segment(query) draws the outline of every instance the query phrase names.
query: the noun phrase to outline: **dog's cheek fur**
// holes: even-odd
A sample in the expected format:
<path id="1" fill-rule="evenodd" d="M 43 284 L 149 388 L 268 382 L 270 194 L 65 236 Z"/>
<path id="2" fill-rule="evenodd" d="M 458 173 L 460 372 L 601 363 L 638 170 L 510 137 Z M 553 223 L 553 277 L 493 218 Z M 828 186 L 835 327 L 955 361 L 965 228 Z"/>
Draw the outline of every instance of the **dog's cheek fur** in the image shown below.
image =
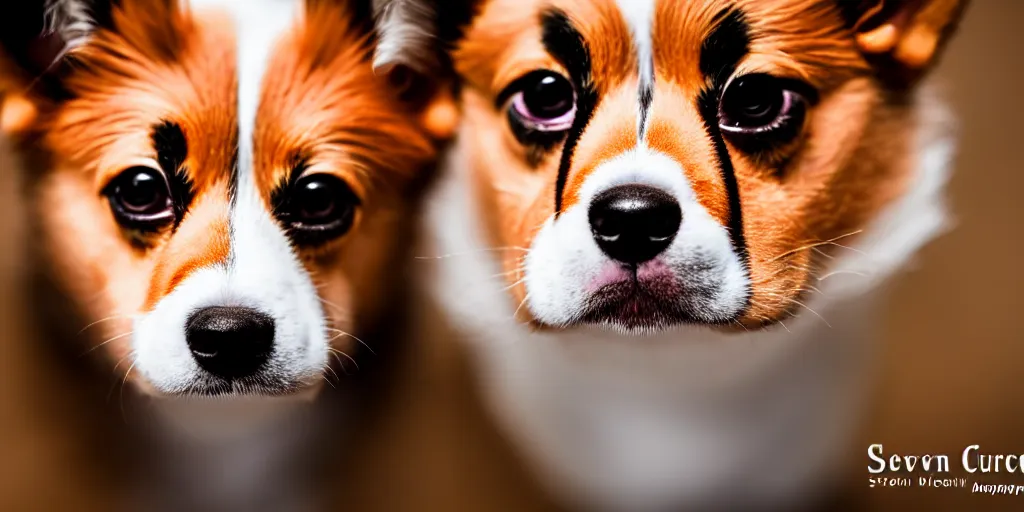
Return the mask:
<path id="1" fill-rule="evenodd" d="M 743 322 L 753 325 L 782 318 L 794 310 L 801 296 L 813 289 L 815 274 L 838 248 L 828 244 L 812 249 L 806 246 L 854 234 L 901 193 L 913 165 L 907 157 L 914 121 L 897 96 L 889 96 L 869 77 L 871 70 L 852 43 L 835 8 L 827 3 L 791 0 L 769 7 L 756 3 L 743 3 L 753 30 L 758 32 L 740 72 L 769 72 L 806 79 L 823 94 L 820 102 L 810 108 L 804 132 L 782 165 L 746 154 L 726 140 L 736 177 L 747 238 L 752 300 Z M 541 158 L 538 165 L 530 166 L 520 144 L 508 134 L 503 112 L 488 101 L 494 87 L 503 83 L 518 61 L 542 63 L 540 42 L 528 40 L 536 29 L 536 12 L 510 17 L 497 18 L 503 1 L 489 1 L 455 54 L 456 65 L 468 81 L 463 97 L 466 120 L 465 135 L 478 203 L 493 247 L 505 248 L 497 251 L 514 300 L 521 301 L 526 293 L 521 281 L 521 248 L 529 247 L 538 227 L 553 213 L 555 158 Z M 725 226 L 729 212 L 720 172 L 707 164 L 715 159 L 698 116 L 690 104 L 706 83 L 696 66 L 683 65 L 698 58 L 690 49 L 699 49 L 715 17 L 727 3 L 700 6 L 659 2 L 654 33 L 658 77 L 647 143 L 681 163 L 701 204 Z M 570 206 L 589 171 L 605 160 L 633 146 L 630 135 L 635 136 L 635 105 L 616 101 L 617 91 L 630 90 L 630 82 L 612 73 L 636 65 L 629 59 L 614 59 L 614 37 L 606 37 L 591 51 L 609 58 L 592 60 L 593 73 L 603 98 L 577 145 L 563 200 Z M 618 26 L 618 14 L 608 17 L 601 2 L 585 6 L 565 1 L 570 17 L 588 31 Z M 785 14 L 804 9 L 802 17 Z M 668 34 L 657 27 L 677 27 Z"/>
<path id="2" fill-rule="evenodd" d="M 323 301 L 323 308 L 329 329 L 328 336 L 333 347 L 347 353 L 360 341 L 348 334 L 374 332 L 387 314 L 398 309 L 400 296 L 394 293 L 405 277 L 401 270 L 411 258 L 407 243 L 412 239 L 409 227 L 412 210 L 405 205 L 405 200 L 397 197 L 376 197 L 376 204 L 382 204 L 360 214 L 361 220 L 354 230 L 325 252 L 299 249 L 300 256 L 313 280 Z M 362 340 L 373 348 L 376 340 L 367 338 Z"/>
<path id="3" fill-rule="evenodd" d="M 82 351 L 106 359 L 113 367 L 131 352 L 131 337 L 124 334 L 132 331 L 132 315 L 141 310 L 147 292 L 145 284 L 149 282 L 155 262 L 141 253 L 127 249 L 125 240 L 106 203 L 95 191 L 88 175 L 75 168 L 58 168 L 35 183 L 33 220 L 42 235 L 38 241 L 38 247 L 45 256 L 45 263 L 39 262 L 66 295 L 79 298 L 74 305 L 78 311 L 89 323 L 78 327 L 82 330 L 79 339 Z M 106 340 L 112 340 L 100 346 Z"/>
<path id="4" fill-rule="evenodd" d="M 191 19 L 176 11 L 144 8 L 146 2 L 130 1 L 112 12 L 111 25 L 89 34 L 88 42 L 70 49 L 75 62 L 63 85 L 72 94 L 68 100 L 42 104 L 40 114 L 22 133 L 26 147 L 32 147 L 40 170 L 30 182 L 40 234 L 39 247 L 52 278 L 75 303 L 86 324 L 78 340 L 89 353 L 106 359 L 122 376 L 130 365 L 132 319 L 147 311 L 193 269 L 224 258 L 226 222 L 226 183 L 234 155 L 228 148 L 234 146 L 233 37 L 229 24 L 217 18 Z M 151 138 L 154 126 L 171 119 L 181 126 L 189 141 L 189 156 L 183 166 L 197 191 L 196 209 L 190 212 L 176 234 L 167 229 L 147 237 L 145 247 L 134 243 L 133 235 L 117 224 L 102 188 L 124 170 L 155 157 Z M 144 384 L 136 372 L 128 377 Z M 153 2 L 154 6 L 168 7 L 171 3 Z"/>
<path id="5" fill-rule="evenodd" d="M 401 101 L 384 76 L 374 72 L 371 62 L 371 40 L 367 34 L 339 31 L 338 24 L 344 24 L 349 14 L 338 2 L 307 3 L 306 23 L 284 37 L 268 64 L 271 71 L 264 83 L 256 133 L 256 181 L 269 207 L 273 189 L 293 171 L 296 157 L 305 159 L 311 173 L 329 173 L 343 180 L 361 198 L 353 230 L 321 247 L 295 247 L 320 294 L 329 328 L 351 333 L 374 327 L 374 323 L 392 305 L 394 282 L 408 260 L 404 244 L 410 240 L 411 209 L 415 193 L 429 173 L 441 147 L 418 122 L 416 108 Z M 357 340 L 336 331 L 329 331 L 333 346 L 344 351 Z"/>

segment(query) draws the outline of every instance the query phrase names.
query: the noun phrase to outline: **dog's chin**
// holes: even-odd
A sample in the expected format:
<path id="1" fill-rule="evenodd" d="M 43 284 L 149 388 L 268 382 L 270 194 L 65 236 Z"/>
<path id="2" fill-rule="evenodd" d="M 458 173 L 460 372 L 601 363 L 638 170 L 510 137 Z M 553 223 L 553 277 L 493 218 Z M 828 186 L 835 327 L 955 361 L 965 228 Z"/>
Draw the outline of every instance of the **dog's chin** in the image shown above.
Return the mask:
<path id="1" fill-rule="evenodd" d="M 323 378 L 312 378 L 296 380 L 257 376 L 232 381 L 208 376 L 202 376 L 179 388 L 163 390 L 140 378 L 136 385 L 141 393 L 157 400 L 178 400 L 201 399 L 223 403 L 231 401 L 251 402 L 263 399 L 275 401 L 291 400 L 298 401 L 311 401 L 317 396 L 322 388 Z"/>
<path id="2" fill-rule="evenodd" d="M 685 302 L 680 300 L 678 287 L 672 283 L 652 282 L 643 282 L 635 279 L 604 286 L 589 297 L 580 316 L 580 324 L 599 325 L 627 335 L 648 335 L 657 333 L 678 325 L 703 323 L 687 309 Z"/>
<path id="3" fill-rule="evenodd" d="M 650 336 L 682 326 L 690 326 L 727 329 L 735 323 L 730 317 L 703 310 L 700 306 L 704 299 L 702 290 L 688 289 L 671 280 L 648 280 L 635 278 L 604 285 L 589 296 L 574 321 L 561 327 L 594 326 L 610 330 L 626 336 Z"/>

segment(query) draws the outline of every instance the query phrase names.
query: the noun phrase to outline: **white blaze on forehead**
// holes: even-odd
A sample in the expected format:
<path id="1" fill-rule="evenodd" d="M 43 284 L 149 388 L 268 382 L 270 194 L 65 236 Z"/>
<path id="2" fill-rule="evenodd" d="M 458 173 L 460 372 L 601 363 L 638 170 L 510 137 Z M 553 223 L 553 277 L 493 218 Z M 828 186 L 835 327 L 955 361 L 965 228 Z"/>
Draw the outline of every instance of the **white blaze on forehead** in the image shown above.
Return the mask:
<path id="1" fill-rule="evenodd" d="M 303 10 L 303 0 L 187 0 L 182 6 L 200 17 L 205 11 L 231 14 L 236 36 L 237 115 L 238 137 L 237 185 L 230 218 L 231 238 L 229 264 L 204 269 L 187 279 L 140 324 L 136 344 L 141 370 L 162 390 L 179 390 L 189 382 L 196 382 L 202 375 L 189 353 L 182 328 L 191 312 L 210 306 L 238 306 L 254 309 L 274 318 L 275 333 L 274 348 L 264 376 L 291 383 L 316 379 L 326 363 L 327 350 L 324 322 L 316 289 L 307 271 L 296 255 L 286 234 L 274 219 L 257 186 L 255 173 L 254 136 L 257 112 L 269 61 L 284 33 L 296 25 Z"/>
<path id="2" fill-rule="evenodd" d="M 302 0 L 188 0 L 192 10 L 217 9 L 229 12 L 234 19 L 237 38 L 238 120 L 239 133 L 238 172 L 239 192 L 254 187 L 253 176 L 253 137 L 263 78 L 266 73 L 268 61 L 276 44 L 284 33 L 295 24 L 302 10 Z"/>
<path id="3" fill-rule="evenodd" d="M 638 133 L 639 143 L 643 146 L 647 114 L 641 101 L 644 92 L 653 93 L 654 72 L 653 57 L 653 41 L 652 30 L 654 14 L 655 0 L 617 0 L 621 12 L 632 32 L 636 49 L 639 66 L 638 113 Z"/>

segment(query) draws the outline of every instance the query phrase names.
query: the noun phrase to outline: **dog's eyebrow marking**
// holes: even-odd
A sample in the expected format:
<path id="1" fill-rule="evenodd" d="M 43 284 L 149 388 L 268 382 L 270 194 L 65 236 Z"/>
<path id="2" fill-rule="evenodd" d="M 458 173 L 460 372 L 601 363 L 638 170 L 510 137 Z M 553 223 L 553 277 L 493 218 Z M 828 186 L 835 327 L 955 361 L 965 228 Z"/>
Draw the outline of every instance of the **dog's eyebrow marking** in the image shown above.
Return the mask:
<path id="1" fill-rule="evenodd" d="M 555 196 L 555 216 L 559 215 L 562 207 L 562 197 L 572 163 L 576 144 L 589 123 L 598 100 L 596 91 L 592 82 L 590 52 L 586 42 L 563 11 L 552 8 L 541 15 L 542 33 L 542 42 L 548 52 L 566 68 L 576 89 L 577 113 L 565 140 L 557 177 Z"/>
<path id="2" fill-rule="evenodd" d="M 744 266 L 749 265 L 743 225 L 742 207 L 734 167 L 726 143 L 719 127 L 718 106 L 720 96 L 727 80 L 734 72 L 736 67 L 749 51 L 750 38 L 748 26 L 741 11 L 724 9 L 715 16 L 714 20 L 717 24 L 703 43 L 700 59 L 700 69 L 709 80 L 710 84 L 702 90 L 697 99 L 697 106 L 709 137 L 713 144 L 719 169 L 726 191 L 729 207 L 729 215 L 727 226 L 733 247 Z"/>
<path id="3" fill-rule="evenodd" d="M 748 54 L 751 40 L 749 27 L 741 10 L 726 8 L 719 12 L 714 19 L 715 26 L 702 44 L 699 63 L 700 71 L 718 87 L 723 86 L 725 81 L 735 70 L 740 61 Z"/>
<path id="4" fill-rule="evenodd" d="M 165 121 L 153 127 L 151 135 L 152 142 L 157 155 L 157 161 L 163 171 L 169 175 L 176 173 L 184 163 L 188 153 L 187 141 L 180 125 L 170 121 Z"/>
<path id="5" fill-rule="evenodd" d="M 153 127 L 151 135 L 151 140 L 157 155 L 156 159 L 168 181 L 175 213 L 175 219 L 174 228 L 178 226 L 191 204 L 195 194 L 193 181 L 184 167 L 185 161 L 188 155 L 188 146 L 186 137 L 180 125 L 170 121 L 165 121 Z"/>
<path id="6" fill-rule="evenodd" d="M 296 152 L 288 157 L 290 172 L 285 176 L 283 176 L 275 186 L 271 194 L 271 198 L 272 216 L 280 220 L 281 210 L 288 201 L 288 194 L 298 181 L 309 168 L 310 164 L 310 155 L 300 152 Z"/>

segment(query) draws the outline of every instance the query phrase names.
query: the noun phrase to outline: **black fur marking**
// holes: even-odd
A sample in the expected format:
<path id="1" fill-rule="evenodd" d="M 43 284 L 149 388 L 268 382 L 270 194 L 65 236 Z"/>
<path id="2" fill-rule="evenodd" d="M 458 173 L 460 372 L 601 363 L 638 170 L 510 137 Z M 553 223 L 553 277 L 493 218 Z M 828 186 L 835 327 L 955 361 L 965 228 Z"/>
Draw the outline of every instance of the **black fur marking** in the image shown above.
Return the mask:
<path id="1" fill-rule="evenodd" d="M 168 181 L 175 212 L 175 228 L 179 225 L 191 204 L 195 194 L 193 182 L 184 166 L 188 153 L 187 140 L 181 128 L 178 124 L 168 121 L 154 127 L 151 136 L 152 142 L 157 154 L 157 160 Z"/>
<path id="2" fill-rule="evenodd" d="M 726 190 L 729 207 L 729 213 L 728 228 L 733 247 L 742 262 L 747 265 L 748 259 L 743 226 L 742 213 L 742 207 L 739 195 L 737 180 L 729 152 L 719 126 L 718 113 L 718 100 L 719 92 L 715 89 L 705 89 L 698 98 L 698 108 L 708 134 L 713 144 L 718 162 L 719 167 Z"/>
<path id="3" fill-rule="evenodd" d="M 722 87 L 730 75 L 735 71 L 736 67 L 749 51 L 750 39 L 749 27 L 742 11 L 731 9 L 723 9 L 715 17 L 716 26 L 702 44 L 699 64 L 701 72 L 712 81 L 716 87 Z"/>
<path id="4" fill-rule="evenodd" d="M 724 9 L 715 16 L 716 25 L 702 45 L 699 65 L 702 73 L 709 79 L 710 86 L 701 92 L 698 98 L 697 105 L 707 132 L 714 146 L 718 165 L 726 190 L 729 207 L 728 229 L 733 247 L 743 264 L 748 266 L 748 258 L 742 219 L 742 208 L 736 176 L 729 152 L 719 126 L 719 102 L 726 82 L 734 72 L 739 63 L 748 54 L 751 39 L 748 26 L 742 11 L 731 9 Z"/>
<path id="5" fill-rule="evenodd" d="M 567 135 L 560 162 L 556 184 L 555 199 L 555 211 L 556 217 L 562 210 L 562 197 L 572 163 L 575 149 L 579 139 L 589 123 L 598 102 L 598 96 L 592 82 L 590 53 L 586 42 L 565 13 L 555 8 L 542 14 L 541 19 L 543 34 L 542 41 L 548 52 L 566 68 L 576 89 L 577 100 L 577 114 Z"/>
<path id="6" fill-rule="evenodd" d="M 229 202 L 233 208 L 237 201 L 238 190 L 239 160 L 238 147 L 237 142 L 234 145 L 234 149 L 231 161 L 231 169 L 228 178 L 228 192 Z"/>
<path id="7" fill-rule="evenodd" d="M 273 209 L 272 215 L 281 222 L 286 222 L 283 217 L 287 215 L 287 211 L 289 197 L 293 189 L 298 181 L 309 168 L 309 156 L 298 153 L 291 156 L 290 161 L 291 172 L 278 183 L 271 194 L 271 206 Z"/>
<path id="8" fill-rule="evenodd" d="M 654 89 L 653 77 L 648 81 L 642 79 L 639 91 L 640 120 L 639 125 L 639 133 L 638 137 L 641 141 L 645 138 L 651 106 L 653 102 Z"/>

